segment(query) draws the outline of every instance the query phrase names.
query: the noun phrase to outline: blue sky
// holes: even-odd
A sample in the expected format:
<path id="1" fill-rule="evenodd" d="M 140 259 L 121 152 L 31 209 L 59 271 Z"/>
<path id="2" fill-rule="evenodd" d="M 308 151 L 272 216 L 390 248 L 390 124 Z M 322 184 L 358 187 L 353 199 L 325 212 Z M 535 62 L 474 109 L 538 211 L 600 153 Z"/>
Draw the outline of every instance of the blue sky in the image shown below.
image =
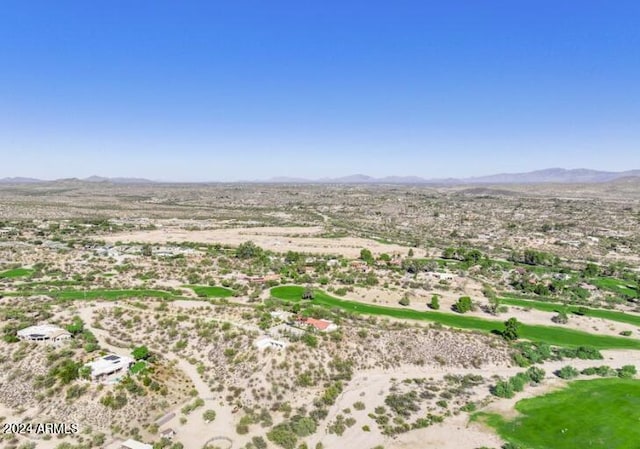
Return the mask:
<path id="1" fill-rule="evenodd" d="M 640 167 L 640 4 L 636 1 L 375 1 L 159 1 L 52 1 L 4 0 L 0 20 L 0 175 L 41 177 L 136 176 L 164 180 L 189 181 L 257 179 L 274 176 L 413 175 L 428 177 L 459 177 L 557 167 L 620 170 Z"/>

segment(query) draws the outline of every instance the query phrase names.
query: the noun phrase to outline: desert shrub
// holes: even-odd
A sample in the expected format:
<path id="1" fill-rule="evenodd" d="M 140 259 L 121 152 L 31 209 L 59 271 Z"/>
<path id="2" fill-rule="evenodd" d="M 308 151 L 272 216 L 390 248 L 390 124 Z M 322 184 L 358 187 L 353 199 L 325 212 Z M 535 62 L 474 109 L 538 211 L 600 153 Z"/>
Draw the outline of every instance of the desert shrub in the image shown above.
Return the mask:
<path id="1" fill-rule="evenodd" d="M 579 371 L 575 368 L 571 366 L 565 366 L 559 370 L 554 373 L 555 374 L 559 377 L 566 380 L 574 378 L 578 376 L 579 375 Z"/>
<path id="2" fill-rule="evenodd" d="M 551 321 L 557 324 L 564 324 L 568 323 L 568 316 L 566 312 L 562 311 L 561 311 L 556 315 L 551 318 Z"/>
<path id="3" fill-rule="evenodd" d="M 617 370 L 617 373 L 618 377 L 623 378 L 632 378 L 636 375 L 637 371 L 635 366 L 633 365 L 626 365 Z"/>
<path id="4" fill-rule="evenodd" d="M 263 437 L 259 436 L 256 436 L 252 438 L 252 442 L 256 449 L 267 449 L 268 446 L 266 442 Z"/>
<path id="5" fill-rule="evenodd" d="M 353 408 L 360 411 L 365 409 L 365 405 L 363 402 L 359 401 L 353 404 Z"/>
<path id="6" fill-rule="evenodd" d="M 526 372 L 526 374 L 532 382 L 537 383 L 541 383 L 545 376 L 545 372 L 543 369 L 536 367 L 530 367 Z"/>
<path id="7" fill-rule="evenodd" d="M 210 408 L 203 413 L 203 419 L 210 422 L 215 420 L 216 416 L 216 412 Z"/>
<path id="8" fill-rule="evenodd" d="M 272 430 L 267 433 L 267 438 L 275 444 L 285 449 L 294 449 L 297 442 L 298 437 L 291 429 L 287 424 L 277 424 Z"/>
<path id="9" fill-rule="evenodd" d="M 526 384 L 530 382 L 529 377 L 524 373 L 519 373 L 509 379 L 509 383 L 511 386 L 514 392 L 519 392 L 523 391 Z"/>
<path id="10" fill-rule="evenodd" d="M 617 371 L 608 366 L 604 365 L 603 366 L 586 368 L 581 371 L 581 374 L 586 375 L 597 375 L 601 377 L 607 377 L 617 375 Z"/>
<path id="11" fill-rule="evenodd" d="M 301 437 L 305 437 L 311 435 L 315 432 L 317 427 L 316 423 L 312 418 L 306 417 L 294 417 L 292 419 L 291 428 L 297 436 Z"/>
<path id="12" fill-rule="evenodd" d="M 408 417 L 414 412 L 419 410 L 417 393 L 414 391 L 402 394 L 390 394 L 385 399 L 385 404 L 390 408 L 398 415 Z"/>
<path id="13" fill-rule="evenodd" d="M 317 347 L 318 341 L 317 337 L 316 336 L 312 334 L 307 332 L 303 336 L 301 340 L 308 346 L 313 348 Z"/>

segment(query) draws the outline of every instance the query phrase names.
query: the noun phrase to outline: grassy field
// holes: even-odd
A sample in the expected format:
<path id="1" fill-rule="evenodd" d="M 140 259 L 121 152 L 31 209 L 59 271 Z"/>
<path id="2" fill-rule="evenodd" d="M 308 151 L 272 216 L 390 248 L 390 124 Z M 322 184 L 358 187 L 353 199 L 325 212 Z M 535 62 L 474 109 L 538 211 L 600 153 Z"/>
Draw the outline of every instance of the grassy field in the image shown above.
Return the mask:
<path id="1" fill-rule="evenodd" d="M 564 304 L 550 302 L 527 300 L 512 298 L 501 298 L 501 304 L 526 307 L 549 312 L 557 312 L 564 309 L 567 313 L 576 312 L 580 306 L 569 305 L 565 306 Z M 616 321 L 640 327 L 640 315 L 634 315 L 629 313 L 600 309 L 586 308 L 586 316 L 601 318 L 613 321 Z"/>
<path id="2" fill-rule="evenodd" d="M 640 445 L 640 427 L 637 420 L 640 415 L 640 381 L 627 379 L 601 379 L 571 382 L 567 388 L 543 396 L 519 401 L 515 408 L 522 415 L 513 420 L 506 420 L 500 415 L 479 413 L 473 417 L 483 421 L 497 430 L 501 437 L 525 449 L 637 449 Z"/>
<path id="3" fill-rule="evenodd" d="M 13 278 L 24 277 L 32 275 L 34 272 L 34 270 L 25 268 L 16 268 L 14 269 L 9 270 L 2 272 L 0 272 L 0 278 Z"/>
<path id="4" fill-rule="evenodd" d="M 431 311 L 419 311 L 411 309 L 387 307 L 335 298 L 320 290 L 314 290 L 315 296 L 311 303 L 331 308 L 337 307 L 351 312 L 372 315 L 390 316 L 394 318 L 429 321 L 440 323 L 452 327 L 466 329 L 473 329 L 488 332 L 498 332 L 504 329 L 503 321 L 490 320 L 457 314 Z M 543 326 L 522 324 L 519 329 L 520 337 L 534 341 L 545 342 L 552 345 L 565 346 L 590 346 L 600 349 L 624 348 L 629 349 L 640 349 L 640 340 L 618 337 L 598 335 L 563 328 L 556 326 Z M 271 295 L 276 298 L 296 302 L 300 302 L 304 288 L 300 286 L 279 286 L 271 289 Z"/>
<path id="5" fill-rule="evenodd" d="M 21 283 L 17 288 L 24 290 L 32 290 L 52 287 L 53 288 L 62 287 L 77 286 L 82 285 L 82 281 L 66 280 L 51 280 L 49 281 L 38 281 Z"/>
<path id="6" fill-rule="evenodd" d="M 201 297 L 229 297 L 234 295 L 233 290 L 224 287 L 212 286 L 185 285 L 184 285 L 184 287 L 193 290 L 196 294 Z"/>
<path id="7" fill-rule="evenodd" d="M 48 291 L 11 292 L 1 293 L 6 296 L 39 295 L 46 295 L 56 299 L 65 300 L 80 300 L 84 299 L 91 300 L 98 299 L 111 300 L 131 298 L 138 298 L 149 297 L 170 299 L 176 296 L 166 291 L 158 290 L 113 290 L 97 289 L 95 290 L 70 290 Z"/>
<path id="8" fill-rule="evenodd" d="M 605 277 L 590 280 L 590 283 L 601 289 L 605 289 L 621 295 L 633 298 L 638 297 L 638 293 L 635 287 L 631 282 L 613 278 Z"/>

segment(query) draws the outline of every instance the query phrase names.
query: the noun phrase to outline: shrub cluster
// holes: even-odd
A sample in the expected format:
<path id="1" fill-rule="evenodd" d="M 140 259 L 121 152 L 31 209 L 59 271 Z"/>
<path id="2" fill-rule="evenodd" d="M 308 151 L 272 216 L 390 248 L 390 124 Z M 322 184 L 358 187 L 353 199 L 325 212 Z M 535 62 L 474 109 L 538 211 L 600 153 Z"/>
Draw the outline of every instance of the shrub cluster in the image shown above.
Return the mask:
<path id="1" fill-rule="evenodd" d="M 548 360 L 561 360 L 565 358 L 575 358 L 585 360 L 599 360 L 603 359 L 602 354 L 597 349 L 587 346 L 582 346 L 575 348 L 552 347 L 544 343 L 520 342 L 513 345 L 517 351 L 514 355 L 514 360 L 520 367 L 527 367 L 537 363 L 541 363 Z"/>
<path id="2" fill-rule="evenodd" d="M 495 396 L 502 398 L 512 398 L 516 392 L 520 392 L 524 390 L 525 385 L 533 383 L 536 384 L 541 382 L 545 376 L 545 371 L 537 367 L 530 367 L 527 371 L 519 373 L 512 377 L 506 380 L 501 380 L 496 383 L 496 385 L 491 388 L 491 393 Z"/>

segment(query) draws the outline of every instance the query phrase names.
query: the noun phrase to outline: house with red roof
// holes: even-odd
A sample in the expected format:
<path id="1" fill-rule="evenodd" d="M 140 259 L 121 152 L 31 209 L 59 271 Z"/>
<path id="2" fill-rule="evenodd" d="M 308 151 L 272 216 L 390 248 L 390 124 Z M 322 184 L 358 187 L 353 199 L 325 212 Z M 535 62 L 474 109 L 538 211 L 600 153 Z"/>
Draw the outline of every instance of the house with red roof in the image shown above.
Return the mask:
<path id="1" fill-rule="evenodd" d="M 310 318 L 301 318 L 300 322 L 319 331 L 324 332 L 332 332 L 337 330 L 338 326 L 330 320 Z"/>

